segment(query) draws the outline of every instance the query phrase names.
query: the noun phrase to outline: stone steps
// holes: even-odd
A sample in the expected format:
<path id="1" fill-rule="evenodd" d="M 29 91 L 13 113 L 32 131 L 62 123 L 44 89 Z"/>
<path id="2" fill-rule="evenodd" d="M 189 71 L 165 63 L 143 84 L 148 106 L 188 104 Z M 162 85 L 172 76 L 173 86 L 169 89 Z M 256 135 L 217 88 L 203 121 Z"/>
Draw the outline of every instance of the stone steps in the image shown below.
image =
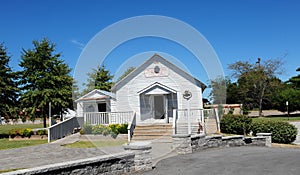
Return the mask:
<path id="1" fill-rule="evenodd" d="M 209 134 L 213 134 L 218 132 L 217 124 L 215 119 L 205 119 L 205 123 L 206 133 Z"/>
<path id="2" fill-rule="evenodd" d="M 133 141 L 151 140 L 155 140 L 161 142 L 171 142 L 172 140 L 172 135 L 173 131 L 172 126 L 171 124 L 149 124 L 145 125 L 137 125 L 134 130 L 132 140 Z"/>

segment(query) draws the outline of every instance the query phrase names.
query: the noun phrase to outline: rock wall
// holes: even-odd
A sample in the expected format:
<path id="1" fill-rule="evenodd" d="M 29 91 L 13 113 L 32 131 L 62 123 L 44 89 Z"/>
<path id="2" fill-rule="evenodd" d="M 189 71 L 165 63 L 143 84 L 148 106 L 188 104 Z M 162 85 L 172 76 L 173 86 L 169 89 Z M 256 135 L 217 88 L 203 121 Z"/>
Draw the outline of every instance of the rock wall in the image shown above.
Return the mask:
<path id="1" fill-rule="evenodd" d="M 221 135 L 205 136 L 205 134 L 191 135 L 193 136 L 187 135 L 173 135 L 173 147 L 177 152 L 179 154 L 185 154 L 210 148 L 230 147 L 245 146 L 267 146 L 271 147 L 271 134 L 269 133 L 259 133 L 258 132 L 257 137 L 246 137 L 238 135 L 239 136 L 232 136 L 222 137 Z"/>
<path id="2" fill-rule="evenodd" d="M 130 174 L 135 171 L 135 166 L 134 161 L 135 153 L 125 152 L 123 153 L 106 156 L 103 156 L 86 159 L 79 160 L 62 163 L 54 164 L 33 168 L 21 170 L 5 173 L 2 175 L 115 175 Z"/>

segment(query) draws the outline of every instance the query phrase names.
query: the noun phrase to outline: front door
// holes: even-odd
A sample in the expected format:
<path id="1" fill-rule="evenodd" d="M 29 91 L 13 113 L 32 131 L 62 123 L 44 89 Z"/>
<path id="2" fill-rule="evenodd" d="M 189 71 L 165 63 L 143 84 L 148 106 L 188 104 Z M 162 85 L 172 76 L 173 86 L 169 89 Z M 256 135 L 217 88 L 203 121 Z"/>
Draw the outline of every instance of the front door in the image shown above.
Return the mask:
<path id="1" fill-rule="evenodd" d="M 154 119 L 164 119 L 165 117 L 165 99 L 163 95 L 155 95 L 153 101 L 153 115 Z"/>

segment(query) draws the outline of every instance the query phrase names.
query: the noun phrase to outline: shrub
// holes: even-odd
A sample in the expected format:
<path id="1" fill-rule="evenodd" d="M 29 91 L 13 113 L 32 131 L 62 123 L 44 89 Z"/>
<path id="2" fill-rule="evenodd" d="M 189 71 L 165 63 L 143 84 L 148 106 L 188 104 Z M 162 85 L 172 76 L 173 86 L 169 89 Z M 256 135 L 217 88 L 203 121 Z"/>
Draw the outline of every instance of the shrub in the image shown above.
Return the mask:
<path id="1" fill-rule="evenodd" d="M 97 126 L 93 126 L 92 129 L 92 134 L 100 134 L 104 136 L 111 135 L 112 138 L 116 138 L 118 134 L 114 132 L 111 128 L 112 127 L 102 125 L 95 125 Z M 116 127 L 115 126 L 113 127 L 116 131 L 117 125 Z"/>
<path id="2" fill-rule="evenodd" d="M 22 132 L 22 136 L 25 137 L 29 137 L 30 139 L 31 135 L 33 135 L 34 134 L 32 130 L 33 129 L 27 128 L 25 129 L 23 129 Z"/>
<path id="3" fill-rule="evenodd" d="M 251 126 L 252 120 L 250 117 L 243 115 L 237 115 L 227 114 L 222 117 L 220 124 L 220 128 L 222 133 L 232 134 L 236 134 L 245 135 L 250 133 Z"/>
<path id="4" fill-rule="evenodd" d="M 128 129 L 128 124 L 123 124 L 119 125 L 119 126 L 118 130 L 120 134 L 127 134 L 128 132 L 127 127 Z"/>
<path id="5" fill-rule="evenodd" d="M 9 131 L 9 135 L 12 139 L 13 138 L 17 136 L 22 136 L 23 138 L 23 133 L 22 129 L 13 129 Z"/>
<path id="6" fill-rule="evenodd" d="M 275 143 L 282 143 L 287 144 L 291 143 L 296 139 L 297 133 L 297 129 L 294 125 L 290 124 L 287 122 L 279 121 L 263 120 L 259 120 L 252 123 L 252 129 L 253 135 L 257 135 L 255 134 L 262 132 L 272 133 L 272 142 Z"/>
<path id="7" fill-rule="evenodd" d="M 110 124 L 109 126 L 114 133 L 117 134 L 125 134 L 129 131 L 127 131 L 128 124 Z"/>
<path id="8" fill-rule="evenodd" d="M 38 135 L 47 135 L 47 133 L 48 135 L 47 130 L 39 130 L 35 133 Z"/>
<path id="9" fill-rule="evenodd" d="M 81 129 L 80 134 L 83 134 L 81 135 L 86 134 L 92 134 L 92 126 L 88 124 L 84 124 L 83 128 Z"/>
<path id="10" fill-rule="evenodd" d="M 104 130 L 106 126 L 102 125 L 96 125 L 92 127 L 92 134 L 93 134 L 97 135 L 98 133 L 98 135 L 103 133 Z"/>

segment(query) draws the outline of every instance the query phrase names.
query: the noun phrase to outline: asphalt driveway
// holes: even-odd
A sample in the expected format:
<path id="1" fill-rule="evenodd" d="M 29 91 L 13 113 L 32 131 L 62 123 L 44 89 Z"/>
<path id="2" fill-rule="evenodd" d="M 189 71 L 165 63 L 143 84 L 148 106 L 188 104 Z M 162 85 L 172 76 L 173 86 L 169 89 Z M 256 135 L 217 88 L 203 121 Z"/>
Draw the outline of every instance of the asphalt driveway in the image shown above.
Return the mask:
<path id="1" fill-rule="evenodd" d="M 183 155 L 165 159 L 159 162 L 154 170 L 144 173 L 146 175 L 163 175 L 167 174 L 178 175 L 197 175 L 201 174 L 210 175 L 300 175 L 300 149 L 288 148 L 278 148 L 256 147 L 236 147 L 234 148 L 211 149 L 191 154 Z"/>

